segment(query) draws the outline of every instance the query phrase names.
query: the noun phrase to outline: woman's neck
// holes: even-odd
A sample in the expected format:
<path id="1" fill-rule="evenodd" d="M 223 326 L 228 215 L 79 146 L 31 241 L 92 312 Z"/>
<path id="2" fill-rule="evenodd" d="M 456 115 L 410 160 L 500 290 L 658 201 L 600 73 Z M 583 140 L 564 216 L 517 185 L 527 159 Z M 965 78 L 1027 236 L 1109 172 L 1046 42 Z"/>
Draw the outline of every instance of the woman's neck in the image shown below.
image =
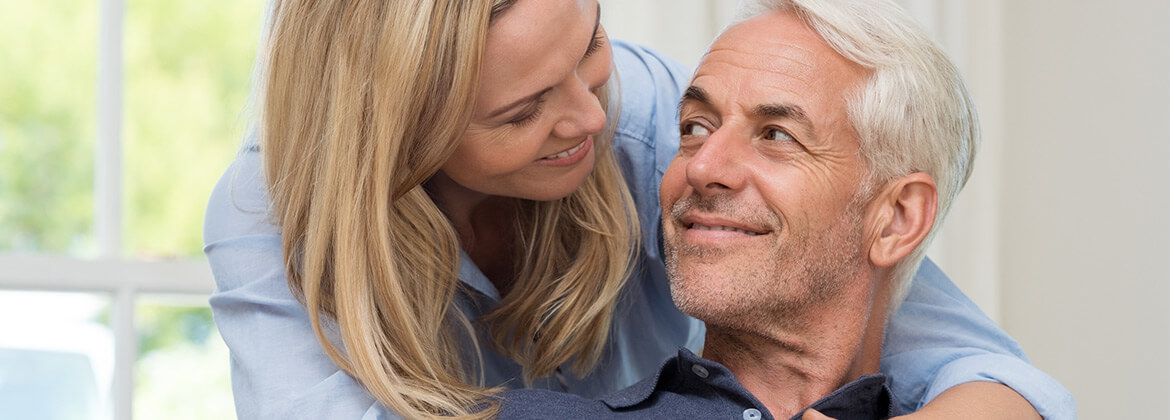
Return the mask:
<path id="1" fill-rule="evenodd" d="M 436 204 L 450 220 L 457 234 L 461 247 L 480 270 L 497 288 L 502 296 L 509 291 L 516 275 L 515 262 L 515 217 L 516 213 L 515 200 L 511 198 L 489 195 L 468 189 L 452 180 L 440 171 L 427 182 L 426 187 Z"/>

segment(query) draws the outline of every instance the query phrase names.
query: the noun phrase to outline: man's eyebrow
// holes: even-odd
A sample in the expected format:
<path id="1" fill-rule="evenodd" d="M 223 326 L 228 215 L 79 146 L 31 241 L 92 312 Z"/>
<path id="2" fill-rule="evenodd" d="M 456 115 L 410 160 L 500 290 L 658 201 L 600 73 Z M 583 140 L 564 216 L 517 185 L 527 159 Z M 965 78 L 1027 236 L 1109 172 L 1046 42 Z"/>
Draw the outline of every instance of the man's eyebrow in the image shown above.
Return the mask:
<path id="1" fill-rule="evenodd" d="M 805 112 L 800 106 L 791 104 L 762 104 L 753 108 L 752 115 L 758 118 L 786 118 L 794 120 L 808 127 L 812 128 L 812 123 Z"/>
<path id="2" fill-rule="evenodd" d="M 778 118 L 784 118 L 791 119 L 804 126 L 811 131 L 814 128 L 812 122 L 803 108 L 798 105 L 781 103 L 775 103 L 771 104 L 763 104 L 755 106 L 751 111 L 752 116 L 759 119 Z M 684 104 L 689 101 L 692 101 L 708 105 L 712 104 L 709 94 L 703 89 L 693 85 L 688 87 L 682 96 L 679 105 L 680 114 Z"/>
<path id="3" fill-rule="evenodd" d="M 783 103 L 775 104 L 763 104 L 755 106 L 751 111 L 752 117 L 763 120 L 779 118 L 792 120 L 799 126 L 803 127 L 807 139 L 811 140 L 816 138 L 815 127 L 805 111 L 799 105 Z"/>
<path id="4" fill-rule="evenodd" d="M 689 100 L 699 102 L 703 104 L 710 104 L 711 102 L 707 93 L 704 89 L 692 85 L 687 88 L 681 98 L 679 105 L 680 112 L 683 104 Z"/>

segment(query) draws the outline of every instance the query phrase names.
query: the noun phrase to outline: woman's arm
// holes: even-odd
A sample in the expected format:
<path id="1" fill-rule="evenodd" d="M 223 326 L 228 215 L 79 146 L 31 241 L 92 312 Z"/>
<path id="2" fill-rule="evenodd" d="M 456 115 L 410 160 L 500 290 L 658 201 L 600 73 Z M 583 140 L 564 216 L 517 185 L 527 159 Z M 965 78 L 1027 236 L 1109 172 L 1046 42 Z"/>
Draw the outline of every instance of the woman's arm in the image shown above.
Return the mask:
<path id="1" fill-rule="evenodd" d="M 969 382 L 952 387 L 945 391 L 917 412 L 893 418 L 897 420 L 993 420 L 997 419 L 1010 420 L 1038 420 L 1042 418 L 1027 400 L 1010 388 L 1001 384 L 990 382 Z M 836 420 L 810 408 L 802 415 L 801 420 Z"/>
<path id="2" fill-rule="evenodd" d="M 306 310 L 292 295 L 287 284 L 282 256 L 280 230 L 270 222 L 258 150 L 253 147 L 243 151 L 217 184 L 209 201 L 204 226 L 205 253 L 210 263 L 217 286 L 209 300 L 218 329 L 230 349 L 234 400 L 239 418 L 329 418 L 348 419 L 387 417 L 393 416 L 324 354 L 311 327 Z"/>
<path id="3" fill-rule="evenodd" d="M 944 393 L 959 385 L 975 382 L 997 382 L 1005 385 L 1028 401 L 1040 415 L 1047 419 L 1076 418 L 1075 407 L 1071 394 L 1055 380 L 1030 364 L 1020 346 L 962 293 L 932 261 L 925 259 L 915 277 L 908 296 L 887 326 L 880 370 L 889 376 L 891 388 L 903 412 L 922 410 L 941 412 L 962 408 L 966 404 L 981 405 L 987 403 L 981 394 L 957 391 L 940 400 Z M 984 384 L 972 389 L 988 389 Z M 1003 398 L 1004 403 L 1010 403 L 1013 398 Z"/>
<path id="4" fill-rule="evenodd" d="M 1005 385 L 993 382 L 967 382 L 947 389 L 925 405 L 921 410 L 904 416 L 900 416 L 895 419 L 904 420 L 952 419 L 989 420 L 999 419 L 1008 420 L 1038 420 L 1042 417 L 1031 404 L 1021 395 Z"/>

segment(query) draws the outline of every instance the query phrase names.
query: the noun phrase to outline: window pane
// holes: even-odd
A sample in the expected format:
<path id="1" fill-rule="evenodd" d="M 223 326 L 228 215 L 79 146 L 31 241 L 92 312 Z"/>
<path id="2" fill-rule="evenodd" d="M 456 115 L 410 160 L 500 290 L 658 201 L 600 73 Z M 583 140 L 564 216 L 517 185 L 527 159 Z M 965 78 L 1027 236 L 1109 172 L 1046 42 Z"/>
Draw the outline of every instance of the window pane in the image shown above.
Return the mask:
<path id="1" fill-rule="evenodd" d="M 235 414 L 230 385 L 229 353 L 218 333 L 204 297 L 160 296 L 141 296 L 136 303 L 136 322 L 139 332 L 139 358 L 135 366 L 135 374 L 133 407 L 134 419 L 235 419 Z"/>
<path id="2" fill-rule="evenodd" d="M 94 104 L 95 100 L 97 16 L 97 1 L 39 0 L 24 2 L 6 2 L 0 15 L 0 106 L 0 251 L 80 253 L 92 250 Z"/>
<path id="3" fill-rule="evenodd" d="M 264 0 L 128 0 L 125 26 L 125 64 L 126 80 L 124 142 L 125 244 L 132 256 L 191 256 L 200 254 L 202 223 L 206 202 L 214 183 L 230 162 L 241 140 L 243 122 L 241 115 L 248 93 L 251 68 L 260 34 Z"/>
<path id="4" fill-rule="evenodd" d="M 108 419 L 112 417 L 111 390 L 114 358 L 114 340 L 112 331 L 108 325 L 109 296 L 78 293 L 24 292 L 0 291 L 0 319 L 10 320 L 0 327 L 0 405 L 3 411 L 0 417 L 18 419 Z"/>

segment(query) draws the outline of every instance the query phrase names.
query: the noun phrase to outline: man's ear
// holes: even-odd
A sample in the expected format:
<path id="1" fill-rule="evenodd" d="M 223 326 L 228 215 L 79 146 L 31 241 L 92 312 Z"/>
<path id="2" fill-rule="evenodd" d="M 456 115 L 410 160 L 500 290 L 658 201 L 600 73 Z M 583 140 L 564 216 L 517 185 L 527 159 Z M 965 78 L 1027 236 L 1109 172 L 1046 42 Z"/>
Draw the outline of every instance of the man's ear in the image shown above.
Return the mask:
<path id="1" fill-rule="evenodd" d="M 879 233 L 870 246 L 870 261 L 878 267 L 889 267 L 908 255 L 925 240 L 933 226 L 937 210 L 937 188 L 932 178 L 925 173 L 917 172 L 894 179 L 874 198 L 872 204 L 877 206 L 876 217 L 870 219 L 878 223 L 871 232 Z"/>

